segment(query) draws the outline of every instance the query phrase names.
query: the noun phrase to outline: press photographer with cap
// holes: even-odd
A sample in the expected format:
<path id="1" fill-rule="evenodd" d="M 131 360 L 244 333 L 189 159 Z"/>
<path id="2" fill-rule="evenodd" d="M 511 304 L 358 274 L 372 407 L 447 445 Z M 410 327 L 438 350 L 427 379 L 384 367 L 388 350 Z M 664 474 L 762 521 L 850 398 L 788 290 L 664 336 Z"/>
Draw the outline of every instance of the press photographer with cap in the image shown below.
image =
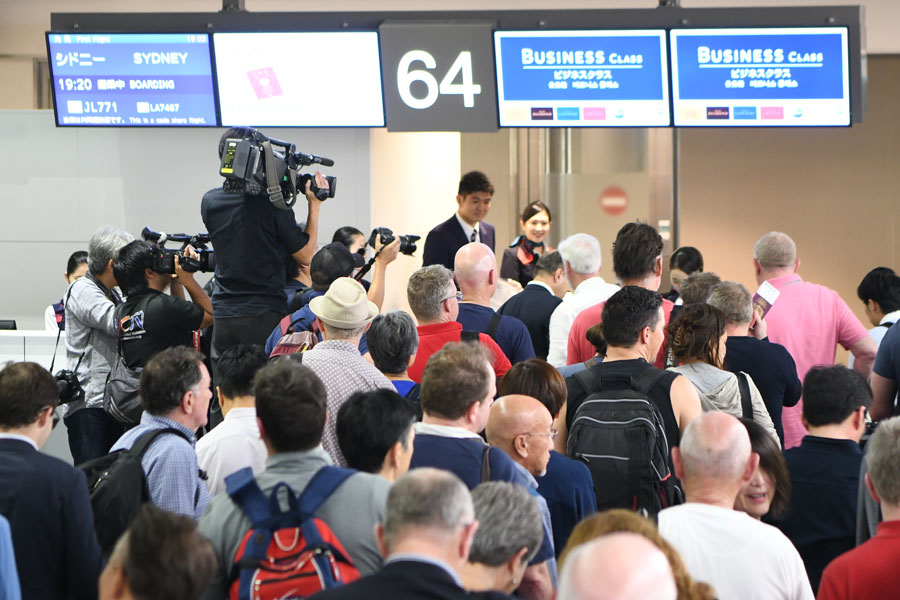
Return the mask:
<path id="1" fill-rule="evenodd" d="M 313 188 L 328 190 L 328 180 L 317 171 L 314 180 L 307 181 L 303 192 L 308 202 L 305 230 L 298 226 L 293 208 L 279 209 L 271 202 L 264 187 L 258 195 L 247 194 L 243 182 L 226 178 L 222 187 L 208 191 L 201 201 L 201 215 L 216 253 L 215 277 L 218 285 L 211 299 L 215 317 L 213 339 L 214 355 L 237 343 L 264 344 L 267 335 L 286 313 L 285 276 L 284 256 L 291 255 L 302 266 L 308 266 L 315 252 L 319 213 L 322 202 L 316 195 Z M 228 139 L 249 140 L 257 145 L 269 140 L 255 129 L 245 127 L 229 128 L 219 140 L 218 153 L 221 161 Z"/>
<path id="2" fill-rule="evenodd" d="M 393 384 L 380 372 L 360 355 L 358 347 L 361 338 L 379 311 L 377 306 L 367 299 L 366 292 L 361 284 L 349 277 L 342 277 L 335 280 L 324 295 L 313 298 L 308 306 L 315 315 L 324 339 L 307 352 L 290 355 L 313 371 L 322 381 L 326 389 L 328 418 L 321 443 L 337 465 L 345 466 L 346 462 L 338 445 L 335 427 L 338 411 L 354 392 L 363 392 L 381 388 L 393 390 Z"/>

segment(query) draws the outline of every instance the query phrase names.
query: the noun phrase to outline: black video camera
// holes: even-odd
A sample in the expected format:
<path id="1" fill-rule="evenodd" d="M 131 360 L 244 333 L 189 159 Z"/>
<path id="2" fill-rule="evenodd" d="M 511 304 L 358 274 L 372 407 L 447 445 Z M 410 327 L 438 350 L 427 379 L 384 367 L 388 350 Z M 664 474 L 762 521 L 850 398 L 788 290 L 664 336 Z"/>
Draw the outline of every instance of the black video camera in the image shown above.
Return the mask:
<path id="1" fill-rule="evenodd" d="M 215 268 L 215 258 L 214 251 L 206 247 L 209 242 L 209 234 L 188 235 L 183 233 L 177 234 L 168 234 L 154 231 L 145 226 L 141 233 L 143 240 L 155 242 L 157 246 L 153 259 L 152 269 L 158 273 L 169 274 L 175 274 L 175 256 L 179 256 L 179 262 L 184 271 L 191 272 L 212 272 Z M 185 248 L 190 245 L 199 253 L 199 259 L 195 259 L 186 255 Z M 165 244 L 170 241 L 183 244 L 179 250 L 164 248 Z"/>
<path id="2" fill-rule="evenodd" d="M 220 167 L 220 175 L 236 183 L 243 183 L 243 192 L 252 196 L 266 194 L 273 205 L 280 209 L 286 210 L 292 207 L 298 195 L 304 195 L 307 181 L 312 181 L 311 189 L 319 200 L 325 200 L 334 197 L 336 190 L 336 177 L 327 175 L 328 189 L 322 189 L 316 186 L 313 175 L 297 173 L 300 167 L 316 164 L 333 167 L 334 161 L 324 157 L 297 152 L 294 144 L 274 139 L 265 138 L 262 134 L 252 140 L 236 138 L 226 139 Z M 279 146 L 284 150 L 274 150 L 273 146 Z"/>
<path id="3" fill-rule="evenodd" d="M 395 238 L 400 240 L 399 252 L 406 255 L 413 255 L 417 249 L 416 242 L 422 237 L 414 235 L 405 235 L 395 236 L 392 230 L 388 228 L 381 227 L 373 230 L 368 242 L 372 248 L 376 248 L 376 239 L 379 238 L 382 245 L 386 245 L 392 243 Z"/>
<path id="4" fill-rule="evenodd" d="M 54 375 L 59 391 L 59 405 L 66 404 L 73 402 L 83 401 L 85 397 L 85 392 L 78 380 L 74 371 L 68 370 L 60 370 Z"/>

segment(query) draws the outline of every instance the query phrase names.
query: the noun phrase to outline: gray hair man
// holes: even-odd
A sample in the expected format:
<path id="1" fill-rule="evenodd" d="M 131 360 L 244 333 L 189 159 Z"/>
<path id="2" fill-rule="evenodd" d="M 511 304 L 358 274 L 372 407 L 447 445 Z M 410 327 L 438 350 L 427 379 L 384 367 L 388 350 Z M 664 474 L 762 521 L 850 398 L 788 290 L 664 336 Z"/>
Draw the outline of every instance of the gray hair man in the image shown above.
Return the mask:
<path id="1" fill-rule="evenodd" d="M 846 303 L 834 290 L 805 281 L 797 274 L 800 264 L 795 243 L 787 234 L 772 231 L 762 236 L 754 247 L 754 266 L 757 283 L 761 286 L 766 282 L 780 293 L 766 316 L 769 340 L 784 345 L 796 362 L 798 376 L 802 380 L 813 366 L 823 364 L 834 364 L 837 344 L 850 351 L 855 358 L 854 369 L 867 378 L 871 373 L 877 349 L 868 332 Z M 784 410 L 782 419 L 785 437 L 784 449 L 798 445 L 807 432 L 802 423 L 802 400 L 795 405 Z M 873 391 L 878 384 L 873 376 Z M 873 404 L 873 418 L 876 412 Z"/>
<path id="2" fill-rule="evenodd" d="M 474 591 L 495 590 L 510 594 L 520 586 L 528 563 L 539 549 L 543 536 L 540 510 L 535 497 L 523 487 L 506 482 L 485 482 L 477 486 L 472 492 L 475 515 L 480 525 L 475 534 L 468 560 L 462 571 L 462 578 L 466 589 Z M 523 595 L 524 590 L 519 590 L 519 597 Z"/>
<path id="3" fill-rule="evenodd" d="M 618 285 L 606 282 L 600 274 L 602 262 L 602 255 L 600 243 L 595 237 L 581 232 L 568 237 L 560 243 L 558 250 L 563 260 L 564 272 L 573 293 L 564 297 L 562 302 L 551 315 L 549 329 L 550 341 L 547 359 L 554 367 L 561 367 L 567 364 L 567 348 L 570 329 L 577 315 L 584 309 L 604 301 L 619 289 Z"/>
<path id="4" fill-rule="evenodd" d="M 734 502 L 743 484 L 752 478 L 759 462 L 759 456 L 752 452 L 747 430 L 735 417 L 723 412 L 708 412 L 691 422 L 681 439 L 680 446 L 672 449 L 672 459 L 676 476 L 682 481 L 687 503 L 660 511 L 659 529 L 662 536 L 678 551 L 692 577 L 710 583 L 721 598 L 775 599 L 812 599 L 813 595 L 802 559 L 792 543 L 776 528 L 756 520 L 742 512 L 733 510 Z"/>
<path id="5" fill-rule="evenodd" d="M 781 443 L 784 448 L 784 431 L 782 423 L 782 408 L 795 406 L 801 395 L 802 387 L 793 357 L 783 345 L 767 340 L 766 321 L 754 310 L 751 295 L 742 284 L 724 280 L 714 287 L 710 293 L 707 302 L 724 313 L 726 321 L 726 350 L 723 368 L 736 374 L 744 372 L 749 375 L 758 388 L 772 420 Z"/>
<path id="6" fill-rule="evenodd" d="M 646 538 L 634 533 L 622 532 L 609 534 L 576 547 L 568 557 L 562 570 L 558 600 L 674 600 L 678 595 L 670 565 L 662 551 Z"/>
<path id="7" fill-rule="evenodd" d="M 417 270 L 409 278 L 407 289 L 408 302 L 418 322 L 419 347 L 414 361 L 408 371 L 411 380 L 421 382 L 423 373 L 429 358 L 449 342 L 460 342 L 464 337 L 463 325 L 457 321 L 462 293 L 457 291 L 451 271 L 441 265 L 435 264 Z M 490 362 L 496 378 L 500 378 L 507 372 L 512 364 L 496 342 L 486 334 L 473 331 L 466 333 L 469 341 L 477 341 L 490 352 Z"/>
<path id="8" fill-rule="evenodd" d="M 376 524 L 376 536 L 385 561 L 382 571 L 343 586 L 322 592 L 316 597 L 322 600 L 366 600 L 380 597 L 395 600 L 409 600 L 426 597 L 463 600 L 472 597 L 463 589 L 460 575 L 467 562 L 475 533 L 479 525 L 475 517 L 471 496 L 465 485 L 452 473 L 435 469 L 419 469 L 401 477 L 393 484 L 388 495 L 383 523 Z M 495 598 L 506 597 L 494 595 L 474 595 L 474 597 Z"/>
<path id="9" fill-rule="evenodd" d="M 418 350 L 419 340 L 415 323 L 409 314 L 399 309 L 375 317 L 367 333 L 367 346 L 374 365 L 392 382 L 399 393 L 406 396 L 414 384 L 409 378 L 407 371 Z"/>
<path id="10" fill-rule="evenodd" d="M 88 243 L 88 274 L 70 285 L 65 299 L 67 369 L 75 372 L 84 392 L 84 397 L 65 405 L 63 410 L 70 449 L 75 465 L 105 455 L 124 431 L 124 427 L 103 411 L 103 398 L 107 377 L 117 354 L 117 324 L 114 317 L 115 306 L 122 303 L 122 299 L 115 289 L 117 283 L 113 274 L 113 263 L 119 250 L 134 239 L 131 234 L 110 226 L 103 226 L 93 234 Z"/>
<path id="11" fill-rule="evenodd" d="M 878 525 L 877 534 L 863 544 L 834 559 L 825 569 L 819 589 L 819 597 L 831 600 L 849 600 L 857 598 L 876 598 L 885 596 L 885 590 L 893 588 L 896 584 L 896 565 L 900 555 L 896 541 L 900 531 L 900 417 L 894 417 L 880 423 L 867 445 L 868 472 L 865 476 L 865 487 L 873 499 L 880 505 L 884 521 Z"/>

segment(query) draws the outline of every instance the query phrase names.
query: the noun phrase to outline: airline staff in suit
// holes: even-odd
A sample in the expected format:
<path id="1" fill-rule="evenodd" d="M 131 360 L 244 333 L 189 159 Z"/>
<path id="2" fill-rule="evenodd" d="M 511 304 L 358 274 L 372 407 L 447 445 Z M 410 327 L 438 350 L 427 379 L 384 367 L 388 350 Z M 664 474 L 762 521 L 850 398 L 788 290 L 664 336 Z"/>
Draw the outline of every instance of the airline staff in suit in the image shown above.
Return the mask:
<path id="1" fill-rule="evenodd" d="M 489 211 L 494 188 L 485 174 L 479 171 L 472 171 L 463 175 L 460 181 L 457 196 L 458 210 L 450 219 L 434 227 L 427 235 L 423 253 L 423 266 L 441 264 L 453 271 L 455 254 L 463 245 L 473 242 L 485 243 L 493 251 L 495 247 L 495 232 L 493 226 L 483 221 Z"/>

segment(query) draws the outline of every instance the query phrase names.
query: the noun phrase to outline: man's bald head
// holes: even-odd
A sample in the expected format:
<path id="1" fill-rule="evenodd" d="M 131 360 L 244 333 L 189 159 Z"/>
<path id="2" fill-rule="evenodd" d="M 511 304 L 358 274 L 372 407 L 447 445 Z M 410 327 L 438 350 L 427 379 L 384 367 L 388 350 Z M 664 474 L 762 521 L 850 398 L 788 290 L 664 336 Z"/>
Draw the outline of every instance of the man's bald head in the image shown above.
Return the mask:
<path id="1" fill-rule="evenodd" d="M 561 571 L 558 600 L 674 600 L 677 596 L 677 590 L 671 568 L 663 552 L 646 538 L 637 534 L 624 532 L 606 535 L 577 547 L 568 557 Z"/>
<path id="2" fill-rule="evenodd" d="M 473 242 L 463 246 L 456 252 L 454 264 L 454 275 L 464 295 L 469 293 L 488 288 L 492 283 L 490 276 L 491 270 L 496 273 L 497 267 L 495 255 L 488 245 L 478 242 Z M 496 280 L 496 274 L 493 279 Z"/>
<path id="3" fill-rule="evenodd" d="M 759 239 L 754 247 L 754 257 L 762 268 L 771 270 L 773 269 L 794 268 L 797 258 L 797 252 L 795 243 L 787 234 L 773 231 L 766 234 Z"/>
<path id="4" fill-rule="evenodd" d="M 689 424 L 678 446 L 686 480 L 699 478 L 719 481 L 725 486 L 739 484 L 751 455 L 751 445 L 746 428 L 732 415 L 718 411 L 706 412 Z"/>
<path id="5" fill-rule="evenodd" d="M 501 449 L 533 475 L 537 477 L 545 475 L 553 443 L 553 417 L 543 403 L 531 397 L 523 395 L 510 395 L 499 398 L 492 406 L 486 429 L 486 435 L 489 443 Z"/>
<path id="6" fill-rule="evenodd" d="M 509 395 L 497 399 L 492 406 L 486 430 L 486 435 L 489 443 L 505 450 L 511 446 L 515 436 L 532 431 L 542 423 L 550 413 L 541 402 L 529 396 L 521 395 Z M 549 419 L 552 423 L 552 415 Z"/>

